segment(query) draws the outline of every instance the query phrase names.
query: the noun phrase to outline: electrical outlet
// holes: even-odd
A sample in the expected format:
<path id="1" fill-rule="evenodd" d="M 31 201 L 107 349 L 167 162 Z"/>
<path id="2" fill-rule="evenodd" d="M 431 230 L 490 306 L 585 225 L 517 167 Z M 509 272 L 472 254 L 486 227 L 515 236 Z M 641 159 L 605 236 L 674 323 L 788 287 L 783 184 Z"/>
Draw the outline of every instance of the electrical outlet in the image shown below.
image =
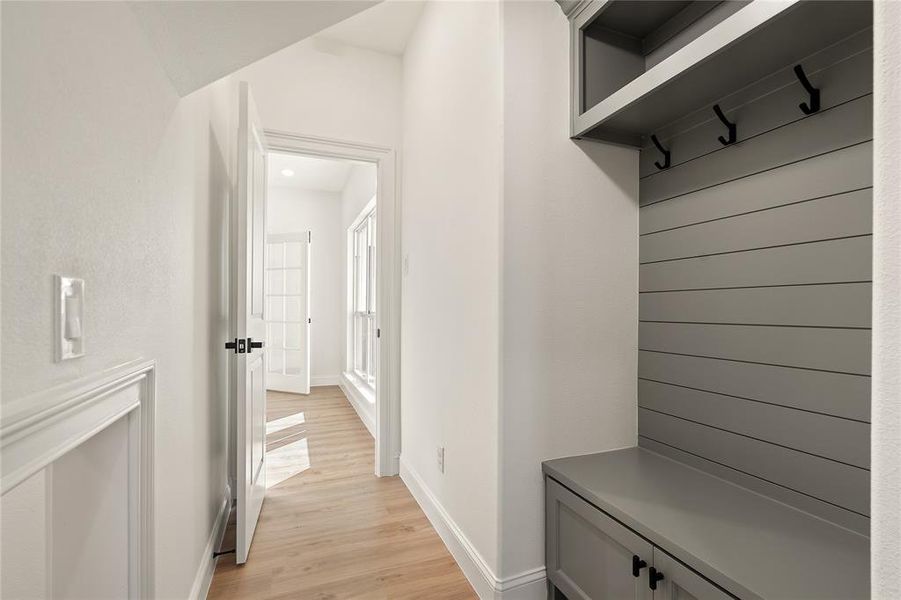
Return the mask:
<path id="1" fill-rule="evenodd" d="M 437 448 L 437 462 L 438 468 L 441 473 L 445 473 L 445 449 L 442 445 Z"/>

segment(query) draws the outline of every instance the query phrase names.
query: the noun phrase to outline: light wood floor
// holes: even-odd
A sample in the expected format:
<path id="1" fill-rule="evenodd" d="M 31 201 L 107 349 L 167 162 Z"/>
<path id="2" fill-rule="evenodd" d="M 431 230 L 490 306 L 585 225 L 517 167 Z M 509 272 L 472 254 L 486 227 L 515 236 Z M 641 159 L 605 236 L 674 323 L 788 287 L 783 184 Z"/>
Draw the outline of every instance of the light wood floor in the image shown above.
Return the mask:
<path id="1" fill-rule="evenodd" d="M 267 435 L 267 478 L 269 486 L 247 564 L 236 567 L 233 553 L 219 558 L 208 599 L 414 599 L 468 599 L 477 598 L 460 570 L 402 482 L 396 477 L 378 478 L 373 475 L 374 442 L 339 387 L 317 387 L 309 396 L 272 392 L 268 394 Z M 228 532 L 222 548 L 234 548 L 233 531 Z"/>

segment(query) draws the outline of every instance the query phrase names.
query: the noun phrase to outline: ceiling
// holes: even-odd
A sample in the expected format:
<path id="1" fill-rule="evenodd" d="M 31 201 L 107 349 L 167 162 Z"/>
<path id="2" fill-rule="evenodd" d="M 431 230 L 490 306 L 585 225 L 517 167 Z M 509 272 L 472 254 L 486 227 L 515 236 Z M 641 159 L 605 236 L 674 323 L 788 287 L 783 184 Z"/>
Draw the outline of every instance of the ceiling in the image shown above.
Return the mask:
<path id="1" fill-rule="evenodd" d="M 402 55 L 413 32 L 423 10 L 424 2 L 420 0 L 385 0 L 318 33 L 315 37 L 327 39 L 349 45 L 395 55 Z"/>
<path id="2" fill-rule="evenodd" d="M 289 154 L 269 153 L 268 182 L 270 187 L 286 187 L 296 189 L 331 192 L 342 192 L 355 162 L 343 161 Z M 289 169 L 294 172 L 294 176 L 287 176 L 282 174 L 283 169 Z"/>
<path id="3" fill-rule="evenodd" d="M 314 0 L 292 1 L 262 0 L 237 0 L 233 1 L 140 1 L 128 2 L 179 95 L 184 96 L 241 68 L 377 4 L 371 0 Z M 381 38 L 383 34 L 379 32 L 374 38 Z"/>

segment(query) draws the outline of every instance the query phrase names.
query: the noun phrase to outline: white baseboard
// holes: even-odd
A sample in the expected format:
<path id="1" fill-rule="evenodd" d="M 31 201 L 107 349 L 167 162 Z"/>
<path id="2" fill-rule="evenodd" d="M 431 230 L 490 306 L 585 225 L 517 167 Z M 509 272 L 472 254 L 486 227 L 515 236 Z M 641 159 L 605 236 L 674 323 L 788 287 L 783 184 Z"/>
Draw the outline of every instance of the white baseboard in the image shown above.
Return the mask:
<path id="1" fill-rule="evenodd" d="M 340 381 L 340 375 L 329 375 L 327 376 L 311 376 L 310 381 L 311 387 L 332 386 L 339 385 Z"/>
<path id="2" fill-rule="evenodd" d="M 375 410 L 375 404 L 369 401 L 343 373 L 338 384 L 363 423 L 374 439 L 376 435 Z"/>
<path id="3" fill-rule="evenodd" d="M 399 462 L 400 477 L 423 511 L 481 600 L 544 600 L 547 596 L 544 566 L 503 579 L 497 577 L 476 549 L 419 476 L 404 460 L 402 455 Z"/>
<path id="4" fill-rule="evenodd" d="M 213 553 L 218 549 L 224 535 L 230 511 L 232 493 L 230 487 L 227 487 L 215 522 L 200 562 L 189 597 L 190 600 L 205 600 L 209 591 L 215 569 L 216 563 Z"/>

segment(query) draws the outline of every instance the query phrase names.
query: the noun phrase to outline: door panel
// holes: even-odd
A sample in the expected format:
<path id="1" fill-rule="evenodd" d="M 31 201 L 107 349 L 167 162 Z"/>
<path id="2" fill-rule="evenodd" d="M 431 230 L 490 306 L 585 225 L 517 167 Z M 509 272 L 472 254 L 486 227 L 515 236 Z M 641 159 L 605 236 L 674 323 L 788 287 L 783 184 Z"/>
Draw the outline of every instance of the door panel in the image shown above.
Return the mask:
<path id="1" fill-rule="evenodd" d="M 570 600 L 632 599 L 649 600 L 651 595 L 647 579 L 648 566 L 652 564 L 653 552 L 650 544 L 602 512 L 549 478 L 546 485 L 547 534 L 547 568 L 549 580 Z M 646 562 L 645 568 L 640 569 L 637 577 L 633 575 L 633 555 Z"/>
<path id="2" fill-rule="evenodd" d="M 237 500 L 236 563 L 246 562 L 265 495 L 266 354 L 263 350 L 267 334 L 264 318 L 266 184 L 267 159 L 264 134 L 253 103 L 248 84 L 241 82 L 239 90 L 239 111 L 237 189 L 234 218 L 235 268 L 234 272 L 236 295 L 235 302 L 237 347 L 235 352 L 237 377 L 236 396 L 236 430 Z M 260 345 L 255 349 L 251 341 Z"/>
<path id="3" fill-rule="evenodd" d="M 310 390 L 310 259 L 311 234 L 307 231 L 297 233 L 273 234 L 267 235 L 267 286 L 266 293 L 268 341 L 268 366 L 267 381 L 268 389 L 303 394 L 308 394 Z"/>
<path id="4" fill-rule="evenodd" d="M 685 566 L 680 563 L 661 550 L 655 547 L 653 551 L 654 565 L 658 572 L 663 575 L 663 579 L 657 583 L 657 588 L 653 594 L 653 600 L 729 600 L 733 597 Z"/>

